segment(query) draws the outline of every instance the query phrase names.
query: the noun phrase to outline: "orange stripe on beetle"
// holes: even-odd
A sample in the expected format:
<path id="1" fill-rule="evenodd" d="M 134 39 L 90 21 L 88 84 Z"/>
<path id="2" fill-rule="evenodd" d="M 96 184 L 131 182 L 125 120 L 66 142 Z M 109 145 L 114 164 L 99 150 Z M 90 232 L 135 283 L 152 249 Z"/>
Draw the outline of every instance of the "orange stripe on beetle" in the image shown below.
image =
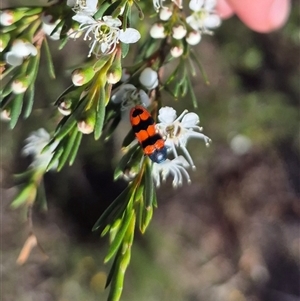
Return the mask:
<path id="1" fill-rule="evenodd" d="M 156 131 L 155 124 L 154 120 L 149 112 L 142 106 L 138 105 L 131 109 L 130 114 L 130 120 L 132 127 L 137 139 L 142 147 L 145 154 L 148 155 L 151 160 L 157 163 L 160 163 L 166 160 L 167 156 L 167 150 L 165 146 L 164 141 L 161 135 Z"/>

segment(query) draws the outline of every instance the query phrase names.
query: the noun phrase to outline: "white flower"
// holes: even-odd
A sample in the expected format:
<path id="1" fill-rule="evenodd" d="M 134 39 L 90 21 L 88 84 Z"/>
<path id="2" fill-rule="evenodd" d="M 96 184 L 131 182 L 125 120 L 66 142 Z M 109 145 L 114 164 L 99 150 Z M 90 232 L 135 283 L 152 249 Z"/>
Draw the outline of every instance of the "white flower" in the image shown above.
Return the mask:
<path id="1" fill-rule="evenodd" d="M 22 64 L 24 59 L 29 56 L 31 55 L 33 56 L 37 55 L 37 50 L 35 46 L 29 42 L 25 40 L 20 39 L 16 39 L 13 44 L 10 50 L 10 51 L 5 54 L 5 61 L 9 64 L 13 66 L 18 66 Z"/>
<path id="2" fill-rule="evenodd" d="M 215 9 L 214 9 L 217 1 L 215 0 L 191 0 L 189 4 L 190 10 L 195 11 L 191 15 L 186 18 L 186 22 L 195 30 L 198 30 L 202 32 L 202 33 L 211 34 L 210 28 L 211 29 L 218 27 L 221 23 L 221 19 L 220 16 L 216 14 Z"/>
<path id="3" fill-rule="evenodd" d="M 74 8 L 73 9 L 73 10 L 78 13 L 80 12 L 91 16 L 95 14 L 97 10 L 97 8 L 98 0 L 67 0 L 67 5 Z"/>
<path id="4" fill-rule="evenodd" d="M 51 144 L 50 148 L 46 151 L 42 153 L 43 148 L 50 142 L 50 135 L 45 129 L 41 128 L 36 131 L 31 133 L 29 137 L 25 139 L 25 145 L 22 150 L 22 154 L 25 156 L 33 156 L 33 161 L 30 166 L 35 169 L 46 169 L 53 155 L 53 152 L 57 145 L 55 142 Z M 50 169 L 54 169 L 57 167 L 58 161 L 57 163 Z"/>
<path id="5" fill-rule="evenodd" d="M 173 108 L 169 107 L 162 107 L 159 111 L 158 118 L 159 122 L 156 126 L 161 133 L 166 139 L 165 144 L 173 153 L 175 157 L 178 157 L 176 147 L 179 147 L 183 152 L 190 165 L 195 168 L 193 161 L 186 147 L 189 138 L 195 138 L 204 139 L 206 146 L 208 146 L 212 139 L 199 132 L 203 130 L 197 124 L 201 121 L 196 113 L 190 113 L 186 110 L 177 118 L 176 112 Z"/>
<path id="6" fill-rule="evenodd" d="M 150 101 L 149 97 L 145 91 L 141 89 L 137 89 L 134 85 L 130 84 L 125 84 L 120 87 L 120 88 L 113 96 L 112 94 L 111 101 L 116 104 L 122 103 L 121 104 L 121 111 L 125 111 L 139 104 L 144 105 L 142 106 L 147 107 L 150 105 Z"/>
<path id="7" fill-rule="evenodd" d="M 156 186 L 159 187 L 161 183 L 161 179 L 164 182 L 168 176 L 169 175 L 173 175 L 173 181 L 172 183 L 173 187 L 177 187 L 182 185 L 183 183 L 183 178 L 184 176 L 189 184 L 191 181 L 188 173 L 186 170 L 189 166 L 188 162 L 186 160 L 183 156 L 179 156 L 171 160 L 167 159 L 164 161 L 160 163 L 153 163 L 152 174 L 152 176 Z"/>
<path id="8" fill-rule="evenodd" d="M 157 87 L 159 82 L 158 79 L 158 73 L 151 68 L 150 67 L 146 67 L 141 73 L 139 77 L 139 82 L 149 90 L 153 89 Z"/>
<path id="9" fill-rule="evenodd" d="M 90 16 L 83 13 L 78 13 L 72 18 L 80 23 L 81 23 L 78 30 L 70 35 L 71 37 L 76 38 L 79 33 L 86 31 L 84 36 L 84 40 L 92 40 L 88 56 L 89 58 L 93 52 L 97 56 L 104 54 L 110 54 L 115 50 L 116 46 L 120 41 L 127 44 L 137 42 L 140 38 L 140 33 L 136 29 L 132 28 L 128 28 L 124 31 L 125 30 L 120 29 L 122 22 L 117 18 L 113 18 L 110 16 L 105 16 L 101 19 L 96 20 Z"/>

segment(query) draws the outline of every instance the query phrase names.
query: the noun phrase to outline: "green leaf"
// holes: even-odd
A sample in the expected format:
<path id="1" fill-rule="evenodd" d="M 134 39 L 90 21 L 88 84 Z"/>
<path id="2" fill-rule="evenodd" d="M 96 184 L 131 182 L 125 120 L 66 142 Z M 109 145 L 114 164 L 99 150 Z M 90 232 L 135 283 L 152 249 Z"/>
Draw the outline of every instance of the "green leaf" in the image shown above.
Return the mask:
<path id="1" fill-rule="evenodd" d="M 15 126 L 17 122 L 22 110 L 24 93 L 20 94 L 17 94 L 11 103 L 10 117 L 11 117 L 10 123 L 10 127 L 12 130 Z"/>
<path id="2" fill-rule="evenodd" d="M 60 140 L 66 136 L 71 130 L 75 128 L 77 123 L 75 119 L 74 114 L 71 114 L 71 115 L 64 117 L 63 120 L 65 121 L 63 125 L 60 128 L 57 134 L 55 134 L 55 138 L 56 140 Z"/>
<path id="3" fill-rule="evenodd" d="M 152 207 L 154 194 L 154 185 L 152 177 L 152 170 L 150 164 L 151 163 L 146 162 L 149 161 L 149 160 L 146 161 L 145 166 L 145 171 L 144 176 L 145 174 L 144 187 L 145 185 L 144 193 L 144 197 L 146 209 L 148 209 Z"/>
<path id="4" fill-rule="evenodd" d="M 125 43 L 121 43 L 122 58 L 125 58 L 127 55 L 129 51 L 130 45 Z"/>
<path id="5" fill-rule="evenodd" d="M 134 215 L 135 214 L 133 209 L 129 207 L 130 208 L 127 208 L 125 215 L 122 220 L 119 230 L 115 236 L 115 237 L 110 246 L 107 254 L 105 257 L 104 261 L 105 263 L 109 261 L 115 254 L 119 248 L 122 243 L 124 237 L 127 230 Z"/>
<path id="6" fill-rule="evenodd" d="M 74 146 L 77 136 L 79 133 L 75 127 L 73 131 L 69 137 L 66 136 L 64 140 L 67 140 L 65 141 L 64 142 L 64 150 L 62 154 L 59 159 L 59 163 L 57 169 L 59 171 L 62 169 L 66 162 Z"/>
<path id="7" fill-rule="evenodd" d="M 192 58 L 194 62 L 196 62 L 197 65 L 201 73 L 206 84 L 209 84 L 208 76 L 207 75 L 204 68 L 203 67 L 201 63 L 198 58 L 198 56 L 193 52 L 195 51 L 190 51 L 191 58 Z"/>
<path id="8" fill-rule="evenodd" d="M 105 288 L 107 288 L 111 282 L 113 277 L 113 275 L 117 273 L 117 269 L 120 267 L 118 267 L 119 263 L 118 264 L 119 259 L 122 255 L 122 249 L 121 247 L 118 251 L 118 252 L 115 257 L 112 265 L 110 270 L 106 281 Z"/>
<path id="9" fill-rule="evenodd" d="M 102 18 L 105 11 L 109 8 L 110 4 L 110 3 L 102 1 L 104 3 L 101 3 L 101 6 L 99 2 L 99 8 L 98 10 L 94 15 L 95 20 Z"/>
<path id="10" fill-rule="evenodd" d="M 98 228 L 103 227 L 104 224 L 106 224 L 105 222 L 109 217 L 110 215 L 116 208 L 119 205 L 123 203 L 127 203 L 128 199 L 129 199 L 128 194 L 131 188 L 131 187 L 129 184 L 123 191 L 104 212 L 96 222 L 92 229 L 92 231 L 96 231 Z"/>
<path id="11" fill-rule="evenodd" d="M 140 230 L 142 234 L 144 234 L 152 218 L 153 214 L 153 207 L 149 207 L 147 208 L 143 207 L 142 209 L 143 211 L 142 222 L 140 224 Z"/>
<path id="12" fill-rule="evenodd" d="M 134 156 L 134 155 L 140 151 L 139 146 L 140 145 L 136 144 L 125 153 L 119 162 L 116 168 L 115 169 L 114 176 L 114 180 L 118 179 L 120 176 L 124 171 L 129 164 L 128 164 Z"/>
<path id="13" fill-rule="evenodd" d="M 46 171 L 49 171 L 56 163 L 57 165 L 58 160 L 62 154 L 64 150 L 64 149 L 60 142 L 59 144 L 56 148 L 53 153 L 54 153 L 46 169 Z M 43 149 L 42 153 L 44 151 Z"/>
<path id="14" fill-rule="evenodd" d="M 60 44 L 58 48 L 60 50 L 62 50 L 69 40 L 69 36 L 67 35 L 62 39 L 60 40 Z"/>
<path id="15" fill-rule="evenodd" d="M 25 107 L 23 115 L 25 119 L 29 117 L 32 111 L 32 107 L 33 107 L 35 91 L 34 87 L 34 83 L 30 85 L 25 94 Z"/>
<path id="16" fill-rule="evenodd" d="M 105 114 L 105 94 L 104 87 L 101 87 L 99 93 L 99 98 L 97 104 L 96 119 L 94 132 L 94 136 L 95 140 L 98 140 L 100 137 L 101 136 L 104 122 Z"/>
<path id="17" fill-rule="evenodd" d="M 108 301 L 119 301 L 122 293 L 125 272 L 130 262 L 131 256 L 131 246 L 133 242 L 134 236 L 134 231 L 136 219 L 135 213 L 125 234 L 123 243 L 118 252 L 116 256 L 116 265 L 115 270 L 112 276 L 110 292 L 108 297 Z"/>
<path id="18" fill-rule="evenodd" d="M 93 66 L 93 67 L 96 72 L 102 69 L 104 66 L 108 61 L 110 57 L 108 56 L 101 56 L 96 62 Z"/>
<path id="19" fill-rule="evenodd" d="M 47 66 L 49 75 L 51 79 L 52 78 L 55 79 L 55 72 L 52 57 L 50 49 L 48 43 L 47 39 L 44 39 L 43 44 L 45 50 Z"/>
<path id="20" fill-rule="evenodd" d="M 191 83 L 191 81 L 189 78 L 188 82 L 188 86 L 190 93 L 192 101 L 192 103 L 195 109 L 196 108 L 198 107 L 197 100 L 194 90 Z"/>
<path id="21" fill-rule="evenodd" d="M 110 238 L 109 236 L 110 243 L 114 240 L 115 236 L 118 232 L 122 223 L 122 219 L 124 214 L 124 211 L 123 213 L 119 218 L 115 219 L 114 220 L 113 224 L 110 227 L 109 234 Z M 102 231 L 101 236 L 103 236 L 103 232 Z"/>
<path id="22" fill-rule="evenodd" d="M 75 159 L 81 142 L 82 136 L 83 134 L 80 132 L 79 131 L 76 137 L 76 141 L 75 139 L 74 143 L 69 159 L 69 164 L 70 166 L 73 165 Z"/>
<path id="23" fill-rule="evenodd" d="M 35 200 L 34 199 L 36 195 L 36 187 L 34 183 L 30 183 L 30 184 L 25 186 L 24 188 L 20 190 L 18 194 L 14 199 L 14 201 L 10 204 L 11 208 L 15 209 L 26 203 L 29 199 L 29 201 Z"/>

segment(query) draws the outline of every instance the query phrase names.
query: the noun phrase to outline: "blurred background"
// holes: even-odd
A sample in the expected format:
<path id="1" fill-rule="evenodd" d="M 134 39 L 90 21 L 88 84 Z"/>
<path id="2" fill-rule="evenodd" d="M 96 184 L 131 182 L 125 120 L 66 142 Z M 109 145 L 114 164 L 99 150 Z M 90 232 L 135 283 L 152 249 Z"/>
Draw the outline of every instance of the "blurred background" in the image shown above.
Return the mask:
<path id="1" fill-rule="evenodd" d="M 198 100 L 198 109 L 193 109 L 191 100 L 173 101 L 165 94 L 165 104 L 175 107 L 179 113 L 186 108 L 199 114 L 204 131 L 214 142 L 208 149 L 201 141 L 190 141 L 188 145 L 198 170 L 191 172 L 192 184 L 174 190 L 169 182 L 157 190 L 158 208 L 145 235 L 136 234 L 131 263 L 126 274 L 122 301 L 300 301 L 300 186 L 299 133 L 300 59 L 300 3 L 294 0 L 291 15 L 287 24 L 281 30 L 266 35 L 252 32 L 236 18 L 224 21 L 213 37 L 205 36 L 196 49 L 209 78 L 210 85 L 206 85 L 200 76 L 193 80 Z M 48 173 L 45 178 L 48 207 L 47 213 L 36 209 L 33 216 L 34 228 L 39 241 L 49 258 L 45 261 L 45 256 L 36 248 L 23 266 L 17 266 L 16 260 L 28 234 L 25 210 L 13 211 L 8 207 L 18 189 L 12 175 L 24 171 L 31 162 L 19 154 L 26 137 L 34 130 L 43 127 L 50 131 L 54 129 L 56 110 L 52 105 L 56 98 L 70 83 L 71 68 L 82 61 L 88 52 L 86 43 L 79 46 L 70 41 L 62 51 L 55 51 L 57 44 L 53 42 L 57 80 L 51 80 L 41 71 L 38 80 L 34 112 L 28 120 L 19 122 L 15 130 L 10 131 L 7 124 L 1 120 L 1 164 L 0 169 L 1 193 L 1 301 L 59 301 L 106 300 L 105 281 L 110 265 L 102 263 L 109 244 L 90 229 L 103 211 L 127 184 L 121 181 L 113 182 L 113 170 L 120 156 L 120 144 L 130 125 L 120 126 L 112 140 L 107 143 L 85 136 L 75 164 L 59 173 Z M 9 1 L 9 5 L 15 6 L 25 1 Z M 2 1 L 2 8 L 7 7 L 8 1 Z"/>

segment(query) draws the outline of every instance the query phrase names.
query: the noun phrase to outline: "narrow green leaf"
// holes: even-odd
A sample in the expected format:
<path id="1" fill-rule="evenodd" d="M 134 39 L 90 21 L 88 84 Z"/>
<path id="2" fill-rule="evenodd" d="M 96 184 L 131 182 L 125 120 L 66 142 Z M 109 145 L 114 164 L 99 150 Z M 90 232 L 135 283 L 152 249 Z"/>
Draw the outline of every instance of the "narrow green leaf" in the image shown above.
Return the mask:
<path id="1" fill-rule="evenodd" d="M 24 188 L 20 190 L 18 194 L 14 199 L 10 206 L 13 209 L 15 209 L 19 207 L 27 202 L 27 200 L 31 200 L 35 198 L 36 194 L 36 187 L 34 183 L 30 183 L 30 184 L 25 186 Z"/>
<path id="2" fill-rule="evenodd" d="M 95 13 L 94 17 L 96 20 L 102 18 L 103 15 L 105 11 L 109 8 L 111 4 L 105 1 L 106 2 L 104 2 L 100 5 L 99 3 L 99 8 L 97 12 Z"/>
<path id="3" fill-rule="evenodd" d="M 64 150 L 64 149 L 60 142 L 59 144 L 56 148 L 53 153 L 53 155 L 47 167 L 46 171 L 49 171 L 54 165 L 58 163 L 58 161 Z"/>
<path id="4" fill-rule="evenodd" d="M 140 231 L 142 232 L 143 223 L 144 217 L 145 205 L 143 195 L 139 202 L 139 208 L 138 223 Z"/>
<path id="5" fill-rule="evenodd" d="M 117 258 L 115 271 L 113 274 L 111 281 L 111 286 L 109 295 L 107 301 L 119 301 L 122 293 L 125 273 L 128 266 L 130 262 L 131 256 L 131 247 L 134 237 L 134 230 L 135 226 L 136 218 L 135 214 L 134 214 L 130 224 L 124 237 L 124 241 L 121 247 L 120 246 L 121 251 L 117 253 L 116 258 Z"/>
<path id="6" fill-rule="evenodd" d="M 152 218 L 153 214 L 153 207 L 148 207 L 147 210 L 144 206 L 143 208 L 144 212 L 143 213 L 143 220 L 141 224 L 140 229 L 141 233 L 144 234 Z"/>
<path id="7" fill-rule="evenodd" d="M 72 114 L 63 118 L 66 120 L 62 127 L 60 128 L 59 132 L 55 135 L 55 139 L 57 140 L 61 140 L 63 138 L 74 128 L 75 128 L 77 123 L 74 117 L 74 114 Z"/>
<path id="8" fill-rule="evenodd" d="M 154 191 L 154 185 L 152 177 L 152 170 L 150 165 L 151 164 L 146 161 L 144 182 L 145 189 L 144 190 L 144 195 L 145 205 L 147 209 L 152 207 Z"/>
<path id="9" fill-rule="evenodd" d="M 140 145 L 136 144 L 125 153 L 119 162 L 115 169 L 114 176 L 114 180 L 118 179 L 121 174 L 123 174 L 124 171 L 130 161 L 131 161 L 132 157 L 137 153 L 135 152 L 139 152 L 139 146 Z"/>
<path id="10" fill-rule="evenodd" d="M 11 104 L 10 116 L 11 118 L 10 123 L 10 127 L 12 130 L 15 126 L 21 113 L 23 104 L 23 100 L 24 94 L 17 94 L 13 100 Z"/>
<path id="11" fill-rule="evenodd" d="M 55 72 L 52 57 L 50 49 L 48 43 L 47 39 L 44 39 L 43 44 L 45 50 L 47 66 L 49 75 L 51 79 L 52 78 L 55 79 Z"/>
<path id="12" fill-rule="evenodd" d="M 114 259 L 113 263 L 111 267 L 106 281 L 105 288 L 107 288 L 111 282 L 114 274 L 117 273 L 118 263 L 119 260 L 122 255 L 122 248 L 120 248 L 117 253 Z"/>
<path id="13" fill-rule="evenodd" d="M 94 136 L 95 140 L 98 140 L 100 137 L 101 136 L 104 122 L 105 114 L 105 92 L 104 87 L 101 87 L 99 93 L 99 98 L 97 104 L 96 119 L 94 132 Z"/>
<path id="14" fill-rule="evenodd" d="M 1 85 L 1 89 L 0 87 L 1 95 L 1 101 L 2 103 L 2 99 L 12 93 L 12 84 L 14 80 L 14 78 L 10 79 L 4 86 L 2 82 Z"/>
<path id="15" fill-rule="evenodd" d="M 118 218 L 114 219 L 113 223 L 110 227 L 109 235 L 110 237 L 109 236 L 110 244 L 114 239 L 119 230 L 122 223 L 122 219 L 125 213 L 123 211 L 123 214 Z"/>
<path id="16" fill-rule="evenodd" d="M 122 58 L 125 58 L 127 55 L 128 54 L 130 45 L 125 43 L 121 43 Z"/>
<path id="17" fill-rule="evenodd" d="M 64 150 L 62 154 L 59 159 L 59 163 L 57 169 L 59 171 L 62 169 L 66 162 L 74 146 L 74 142 L 76 141 L 77 135 L 79 133 L 76 128 L 74 128 L 69 138 L 67 135 L 64 139 Z"/>
<path id="18" fill-rule="evenodd" d="M 190 93 L 192 101 L 192 103 L 195 109 L 196 108 L 198 107 L 197 100 L 194 90 L 192 86 L 191 81 L 192 80 L 188 79 L 188 86 Z"/>
<path id="19" fill-rule="evenodd" d="M 103 225 L 106 220 L 115 209 L 120 203 L 127 203 L 127 202 L 129 199 L 128 192 L 130 191 L 131 187 L 129 184 L 121 193 L 112 203 L 104 212 L 96 222 L 92 229 L 92 231 L 94 231 L 103 226 Z"/>
<path id="20" fill-rule="evenodd" d="M 13 175 L 14 181 L 17 181 L 18 182 L 27 180 L 33 176 L 34 172 L 34 170 L 32 169 L 27 169 L 26 171 L 19 174 L 15 174 Z"/>
<path id="21" fill-rule="evenodd" d="M 32 107 L 33 107 L 35 91 L 34 87 L 34 83 L 30 85 L 25 94 L 25 108 L 23 114 L 23 115 L 25 119 L 29 117 L 32 111 Z"/>
<path id="22" fill-rule="evenodd" d="M 7 26 L 1 26 L 1 33 L 7 33 L 16 29 L 17 27 L 17 26 L 14 22 L 14 24 Z"/>
<path id="23" fill-rule="evenodd" d="M 78 132 L 76 137 L 76 141 L 75 139 L 74 143 L 69 159 L 69 164 L 70 166 L 73 165 L 75 159 L 81 142 L 82 136 L 83 134 L 80 132 Z"/>
<path id="24" fill-rule="evenodd" d="M 62 50 L 65 46 L 69 40 L 69 36 L 66 35 L 63 39 L 60 40 L 60 44 L 58 48 L 60 50 Z"/>
<path id="25" fill-rule="evenodd" d="M 201 73 L 206 84 L 209 84 L 208 76 L 207 75 L 204 68 L 203 67 L 197 56 L 194 52 L 195 51 L 190 51 L 191 57 L 196 63 Z"/>
<path id="26" fill-rule="evenodd" d="M 109 261 L 115 254 L 119 248 L 122 242 L 126 232 L 134 215 L 134 210 L 130 208 L 127 208 L 125 215 L 123 218 L 122 223 L 118 232 L 115 236 L 115 237 L 110 246 L 107 254 L 105 257 L 104 261 L 105 263 Z"/>
<path id="27" fill-rule="evenodd" d="M 110 57 L 108 56 L 101 56 L 95 63 L 93 66 L 94 70 L 97 71 L 103 68 L 104 66 L 108 61 Z"/>
<path id="28" fill-rule="evenodd" d="M 156 193 L 155 186 L 153 186 L 153 191 L 154 189 L 153 194 L 153 202 L 152 200 L 153 207 L 157 208 L 158 206 L 157 201 L 157 197 Z"/>

